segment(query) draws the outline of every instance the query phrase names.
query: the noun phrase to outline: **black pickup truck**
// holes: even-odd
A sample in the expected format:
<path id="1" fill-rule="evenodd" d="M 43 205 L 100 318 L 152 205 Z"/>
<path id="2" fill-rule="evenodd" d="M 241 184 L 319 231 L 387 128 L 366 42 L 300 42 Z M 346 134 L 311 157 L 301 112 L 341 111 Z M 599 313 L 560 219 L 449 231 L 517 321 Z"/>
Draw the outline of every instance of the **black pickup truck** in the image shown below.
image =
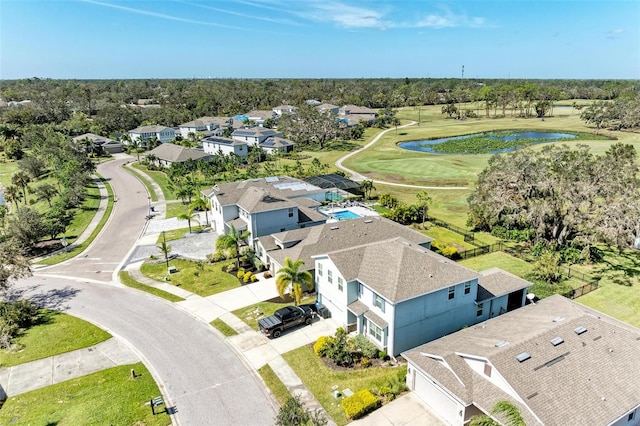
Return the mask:
<path id="1" fill-rule="evenodd" d="M 289 306 L 277 310 L 273 315 L 259 320 L 259 328 L 261 332 L 268 336 L 272 336 L 274 338 L 278 338 L 284 330 L 291 328 L 304 323 L 308 325 L 311 324 L 315 313 L 309 306 Z"/>

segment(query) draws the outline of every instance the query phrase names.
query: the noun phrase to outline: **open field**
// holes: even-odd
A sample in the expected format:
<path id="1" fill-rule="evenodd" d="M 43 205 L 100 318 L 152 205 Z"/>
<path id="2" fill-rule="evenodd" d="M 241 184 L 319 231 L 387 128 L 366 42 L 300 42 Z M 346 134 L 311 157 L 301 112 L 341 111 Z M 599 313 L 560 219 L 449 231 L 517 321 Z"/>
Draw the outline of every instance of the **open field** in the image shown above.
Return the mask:
<path id="1" fill-rule="evenodd" d="M 142 363 L 115 367 L 8 398 L 0 410 L 0 424 L 45 425 L 134 425 L 163 426 L 171 424 L 171 419 L 163 412 L 153 417 L 149 404 L 149 399 L 162 395 L 151 375 Z M 133 380 L 130 373 L 132 368 L 138 376 Z"/>
<path id="2" fill-rule="evenodd" d="M 94 345 L 110 338 L 110 334 L 84 320 L 56 311 L 41 309 L 39 323 L 26 330 L 14 340 L 14 344 L 18 349 L 14 351 L 0 351 L 0 367 L 8 367 L 64 353 Z"/>

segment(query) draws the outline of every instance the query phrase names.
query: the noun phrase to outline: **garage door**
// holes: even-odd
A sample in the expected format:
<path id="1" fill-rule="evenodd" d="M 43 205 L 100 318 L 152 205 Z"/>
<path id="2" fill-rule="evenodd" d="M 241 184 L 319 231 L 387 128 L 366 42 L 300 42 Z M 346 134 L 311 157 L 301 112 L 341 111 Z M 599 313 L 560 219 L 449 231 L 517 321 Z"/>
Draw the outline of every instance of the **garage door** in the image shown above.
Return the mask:
<path id="1" fill-rule="evenodd" d="M 452 425 L 457 425 L 462 424 L 461 417 L 458 416 L 458 410 L 457 403 L 440 389 L 438 385 L 418 371 L 415 371 L 415 381 L 414 392 L 419 396 L 438 414 L 445 420 Z"/>

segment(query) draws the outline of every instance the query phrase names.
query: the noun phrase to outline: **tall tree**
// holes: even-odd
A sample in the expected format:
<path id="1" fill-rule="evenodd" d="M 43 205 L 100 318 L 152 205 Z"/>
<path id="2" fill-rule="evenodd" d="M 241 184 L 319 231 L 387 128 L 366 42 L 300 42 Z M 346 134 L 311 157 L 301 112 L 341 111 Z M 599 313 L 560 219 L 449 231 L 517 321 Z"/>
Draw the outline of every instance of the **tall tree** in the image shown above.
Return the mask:
<path id="1" fill-rule="evenodd" d="M 0 242 L 0 290 L 6 290 L 11 284 L 13 280 L 30 276 L 31 274 L 30 261 L 25 257 L 22 248 L 9 239 L 8 241 Z"/>
<path id="2" fill-rule="evenodd" d="M 44 183 L 34 188 L 34 192 L 38 200 L 46 200 L 50 208 L 52 205 L 51 200 L 58 192 L 54 186 L 48 183 Z"/>
<path id="3" fill-rule="evenodd" d="M 12 174 L 11 179 L 12 184 L 22 189 L 23 197 L 26 206 L 28 204 L 27 193 L 27 189 L 28 185 L 31 181 L 30 177 L 24 170 L 18 170 Z"/>
<path id="4" fill-rule="evenodd" d="M 425 225 L 425 221 L 428 214 L 428 209 L 430 204 L 432 200 L 427 191 L 422 190 L 416 195 L 418 202 L 418 206 L 420 210 L 422 218 L 422 228 L 424 229 Z"/>
<path id="5" fill-rule="evenodd" d="M 284 299 L 285 291 L 290 288 L 293 293 L 296 306 L 300 304 L 302 297 L 303 290 L 306 289 L 310 290 L 313 289 L 313 278 L 310 271 L 300 270 L 300 267 L 304 264 L 303 260 L 299 259 L 294 262 L 289 257 L 285 258 L 284 266 L 277 271 L 276 286 L 280 297 Z"/>
<path id="6" fill-rule="evenodd" d="M 360 182 L 360 189 L 363 191 L 364 197 L 367 201 L 369 199 L 372 191 L 376 189 L 374 185 L 374 181 L 372 180 L 364 180 Z"/>
<path id="7" fill-rule="evenodd" d="M 194 213 L 193 208 L 194 207 L 189 207 L 187 211 L 183 213 L 178 214 L 177 219 L 180 220 L 186 220 L 188 223 L 189 233 L 192 233 L 192 229 L 191 224 L 192 221 L 199 223 L 198 217 L 199 217 L 197 213 Z"/>
<path id="8" fill-rule="evenodd" d="M 250 232 L 246 230 L 244 231 L 238 231 L 235 226 L 231 225 L 228 233 L 217 238 L 216 245 L 216 249 L 230 249 L 235 250 L 236 258 L 236 266 L 239 270 L 240 251 L 240 247 L 244 242 L 250 235 Z"/>

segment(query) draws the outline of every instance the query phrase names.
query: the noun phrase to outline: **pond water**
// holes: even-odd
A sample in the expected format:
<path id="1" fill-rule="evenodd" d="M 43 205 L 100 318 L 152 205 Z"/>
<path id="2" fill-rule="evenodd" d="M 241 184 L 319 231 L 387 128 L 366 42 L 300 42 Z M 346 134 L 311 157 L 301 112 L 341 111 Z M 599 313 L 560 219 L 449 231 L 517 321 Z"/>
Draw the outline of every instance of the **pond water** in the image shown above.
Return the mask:
<path id="1" fill-rule="evenodd" d="M 437 154 L 493 154 L 513 151 L 522 146 L 555 141 L 573 139 L 578 136 L 568 133 L 548 132 L 526 131 L 498 131 L 496 132 L 488 132 L 452 137 L 428 140 L 408 141 L 397 144 L 401 148 L 414 151 L 427 152 Z"/>

